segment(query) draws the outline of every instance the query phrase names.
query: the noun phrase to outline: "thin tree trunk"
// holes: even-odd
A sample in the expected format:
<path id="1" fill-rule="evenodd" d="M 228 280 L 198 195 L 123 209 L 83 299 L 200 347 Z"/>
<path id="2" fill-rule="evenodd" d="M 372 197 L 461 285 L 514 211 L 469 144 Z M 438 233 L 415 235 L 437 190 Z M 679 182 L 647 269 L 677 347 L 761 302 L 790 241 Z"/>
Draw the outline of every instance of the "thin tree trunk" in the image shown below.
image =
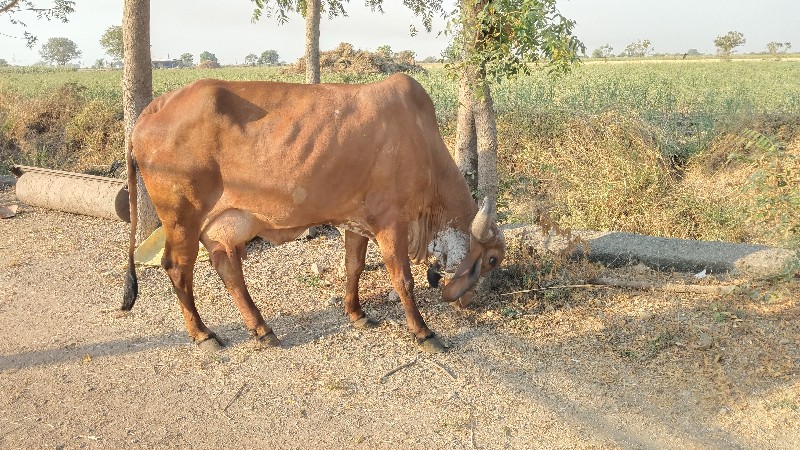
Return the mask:
<path id="1" fill-rule="evenodd" d="M 321 11 L 321 0 L 307 0 L 306 9 L 306 73 L 305 82 L 308 84 L 317 84 L 321 82 L 320 73 L 320 33 Z M 316 237 L 319 231 L 317 227 L 311 227 L 307 230 L 306 235 L 311 238 Z"/>
<path id="2" fill-rule="evenodd" d="M 458 37 L 460 41 L 459 47 L 460 57 L 463 61 L 459 81 L 458 103 L 456 137 L 455 160 L 470 189 L 473 196 L 477 195 L 478 179 L 478 151 L 475 124 L 474 111 L 475 95 L 474 76 L 475 72 L 474 68 L 469 66 L 468 58 L 474 50 L 475 46 L 473 30 L 475 26 L 476 8 L 474 0 L 459 0 L 461 13 L 461 31 Z"/>
<path id="3" fill-rule="evenodd" d="M 472 116 L 477 145 L 476 196 L 479 203 L 486 196 L 497 199 L 499 189 L 499 182 L 497 172 L 497 134 L 496 117 L 489 85 L 486 79 L 485 65 L 479 63 L 471 65 L 467 63 L 463 69 L 459 96 L 471 94 L 472 98 Z M 475 60 L 467 56 L 474 55 L 481 55 L 483 41 L 489 37 L 484 35 L 485 31 L 478 27 L 476 23 L 480 13 L 492 0 L 461 0 L 461 9 L 463 25 L 463 56 L 468 62 Z M 466 137 L 457 136 L 458 144 L 467 143 Z M 462 115 L 459 111 L 459 125 L 461 125 Z M 463 120 L 466 124 L 468 119 L 465 112 Z M 459 108 L 463 107 L 460 101 Z"/>
<path id="4" fill-rule="evenodd" d="M 478 154 L 474 115 L 474 99 L 472 83 L 469 78 L 469 71 L 465 68 L 462 72 L 459 87 L 456 138 L 455 159 L 460 171 L 466 180 L 471 191 L 475 196 L 478 186 Z"/>
<path id="5" fill-rule="evenodd" d="M 489 86 L 484 80 L 479 80 L 482 84 L 480 94 L 474 104 L 474 116 L 478 150 L 478 159 L 477 163 L 478 169 L 477 197 L 479 201 L 487 196 L 496 199 L 498 194 L 499 181 L 497 171 L 497 135 L 496 116 Z"/>
<path id="6" fill-rule="evenodd" d="M 152 101 L 152 66 L 150 52 L 150 0 L 124 0 L 123 23 L 124 64 L 122 85 L 123 91 L 123 103 L 125 134 L 125 148 L 127 149 L 131 134 L 137 119 L 142 110 Z M 138 215 L 137 242 L 141 242 L 147 237 L 160 225 L 153 206 L 139 174 L 137 178 L 138 194 L 137 201 Z"/>
<path id="7" fill-rule="evenodd" d="M 320 83 L 320 52 L 319 48 L 320 32 L 321 0 L 307 0 L 306 19 L 306 83 L 311 84 Z"/>

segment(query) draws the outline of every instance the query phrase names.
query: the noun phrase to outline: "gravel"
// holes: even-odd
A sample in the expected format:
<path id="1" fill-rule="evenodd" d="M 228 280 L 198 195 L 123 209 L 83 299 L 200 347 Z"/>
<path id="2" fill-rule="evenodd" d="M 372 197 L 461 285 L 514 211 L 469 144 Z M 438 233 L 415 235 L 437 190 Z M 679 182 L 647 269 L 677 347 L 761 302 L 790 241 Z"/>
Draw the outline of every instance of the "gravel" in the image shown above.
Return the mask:
<path id="1" fill-rule="evenodd" d="M 565 295 L 540 294 L 484 295 L 473 309 L 457 310 L 440 301 L 438 290 L 426 288 L 424 267 L 414 268 L 417 296 L 425 319 L 453 348 L 443 355 L 423 355 L 407 336 L 401 306 L 387 297 L 392 290 L 375 245 L 370 245 L 360 293 L 368 314 L 384 321 L 377 329 L 359 330 L 350 327 L 342 311 L 344 280 L 340 270 L 328 270 L 309 278 L 310 266 L 340 268 L 343 255 L 342 240 L 334 231 L 274 248 L 260 240 L 249 244 L 245 272 L 253 297 L 285 346 L 266 350 L 253 345 L 230 298 L 208 262 L 196 267 L 195 289 L 202 318 L 229 344 L 223 352 L 207 354 L 190 344 L 166 275 L 159 269 L 140 270 L 140 297 L 131 313 L 120 314 L 127 224 L 21 206 L 17 217 L 0 221 L 0 444 L 1 448 L 184 448 L 190 446 L 308 448 L 795 448 L 800 439 L 800 288 L 796 283 L 751 286 L 746 295 L 720 296 L 609 288 L 573 288 Z M 697 283 L 679 274 L 661 274 L 645 268 L 595 269 L 610 277 Z M 692 348 L 700 329 L 714 344 L 701 351 Z M 0 187 L 0 206 L 16 202 L 11 190 Z M 701 283 L 728 283 L 738 281 L 709 276 Z"/>

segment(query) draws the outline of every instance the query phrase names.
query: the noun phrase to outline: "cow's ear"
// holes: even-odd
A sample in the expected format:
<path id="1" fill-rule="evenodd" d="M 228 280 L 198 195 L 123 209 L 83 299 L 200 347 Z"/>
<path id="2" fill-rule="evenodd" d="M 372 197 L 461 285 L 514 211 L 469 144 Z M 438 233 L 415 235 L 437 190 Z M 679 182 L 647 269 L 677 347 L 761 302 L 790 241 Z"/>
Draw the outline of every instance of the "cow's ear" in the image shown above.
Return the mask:
<path id="1" fill-rule="evenodd" d="M 474 287 L 480 278 L 482 261 L 481 256 L 481 252 L 473 250 L 466 256 L 457 270 L 455 276 L 444 288 L 442 292 L 442 297 L 444 301 L 449 302 L 455 301 L 463 295 L 469 290 Z"/>

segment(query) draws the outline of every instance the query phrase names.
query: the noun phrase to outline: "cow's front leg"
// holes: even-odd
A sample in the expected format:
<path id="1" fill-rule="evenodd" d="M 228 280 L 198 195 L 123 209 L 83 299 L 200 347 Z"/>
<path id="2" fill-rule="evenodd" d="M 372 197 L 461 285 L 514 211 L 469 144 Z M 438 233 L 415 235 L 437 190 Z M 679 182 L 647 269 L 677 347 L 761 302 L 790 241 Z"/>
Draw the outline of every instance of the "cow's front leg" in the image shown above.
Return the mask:
<path id="1" fill-rule="evenodd" d="M 378 325 L 376 321 L 367 317 L 361 306 L 358 291 L 359 280 L 365 266 L 365 261 L 368 242 L 368 238 L 347 230 L 345 233 L 345 257 L 346 279 L 346 289 L 344 303 L 344 307 L 345 311 L 353 325 L 358 328 L 372 328 Z"/>
<path id="2" fill-rule="evenodd" d="M 410 261 L 408 255 L 408 236 L 407 227 L 394 225 L 376 234 L 377 240 L 394 288 L 399 295 L 405 314 L 408 328 L 412 334 L 416 343 L 420 345 L 424 351 L 434 353 L 442 352 L 447 350 L 426 325 L 415 302 L 414 289 L 414 282 L 410 267 Z"/>

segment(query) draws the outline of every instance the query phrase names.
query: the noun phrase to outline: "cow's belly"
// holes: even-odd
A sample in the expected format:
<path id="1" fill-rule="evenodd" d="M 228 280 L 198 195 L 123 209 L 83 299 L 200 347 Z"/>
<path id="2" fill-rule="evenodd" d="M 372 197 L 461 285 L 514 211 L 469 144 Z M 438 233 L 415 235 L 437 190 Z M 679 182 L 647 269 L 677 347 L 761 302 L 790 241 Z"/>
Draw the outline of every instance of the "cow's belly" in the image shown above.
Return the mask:
<path id="1" fill-rule="evenodd" d="M 299 228 L 283 229 L 265 229 L 260 231 L 257 235 L 274 245 L 278 245 L 297 239 L 308 227 L 297 227 Z"/>
<path id="2" fill-rule="evenodd" d="M 340 226 L 345 229 L 366 237 L 375 238 L 371 228 L 362 221 L 349 219 L 343 221 L 337 220 L 310 222 L 300 221 L 301 225 L 296 225 L 287 216 L 282 223 L 277 223 L 270 218 L 257 213 L 241 209 L 232 208 L 213 215 L 206 220 L 201 233 L 201 239 L 207 246 L 217 243 L 227 248 L 233 248 L 252 239 L 257 236 L 261 237 L 274 245 L 282 244 L 293 240 L 300 236 L 308 227 L 325 223 Z"/>

